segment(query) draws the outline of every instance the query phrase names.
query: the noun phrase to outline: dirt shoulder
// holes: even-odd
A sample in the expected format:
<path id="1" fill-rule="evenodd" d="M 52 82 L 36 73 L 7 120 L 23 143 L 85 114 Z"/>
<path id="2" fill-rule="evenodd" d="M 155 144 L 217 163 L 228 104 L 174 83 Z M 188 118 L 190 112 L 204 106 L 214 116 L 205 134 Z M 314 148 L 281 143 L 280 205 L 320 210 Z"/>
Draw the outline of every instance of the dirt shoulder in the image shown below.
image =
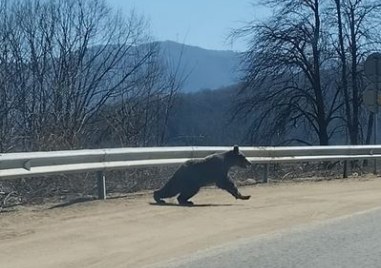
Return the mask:
<path id="1" fill-rule="evenodd" d="M 252 198 L 247 201 L 236 200 L 226 193 L 217 189 L 205 189 L 193 198 L 196 207 L 182 207 L 175 205 L 162 206 L 150 205 L 152 195 L 145 193 L 104 201 L 95 201 L 80 203 L 65 207 L 50 209 L 38 207 L 31 207 L 14 212 L 0 213 L 0 261 L 2 267 L 124 267 L 142 267 L 242 238 L 266 234 L 305 224 L 314 223 L 374 208 L 381 207 L 381 178 L 363 178 L 357 179 L 282 184 L 240 187 L 242 194 L 251 194 Z"/>

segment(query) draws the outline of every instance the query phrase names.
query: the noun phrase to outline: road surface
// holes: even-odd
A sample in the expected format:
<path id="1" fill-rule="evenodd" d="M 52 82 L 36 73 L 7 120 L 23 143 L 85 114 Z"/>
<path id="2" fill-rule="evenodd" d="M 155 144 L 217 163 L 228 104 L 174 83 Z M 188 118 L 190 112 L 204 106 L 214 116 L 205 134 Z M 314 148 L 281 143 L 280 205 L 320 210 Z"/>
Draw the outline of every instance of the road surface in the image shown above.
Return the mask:
<path id="1" fill-rule="evenodd" d="M 381 207 L 381 178 L 363 178 L 355 179 L 292 184 L 288 183 L 243 187 L 239 190 L 244 194 L 251 194 L 252 198 L 248 201 L 236 200 L 224 191 L 217 189 L 205 189 L 193 198 L 196 207 L 182 207 L 175 205 L 161 206 L 148 204 L 152 199 L 151 194 L 141 193 L 121 198 L 81 203 L 59 208 L 33 207 L 20 208 L 18 212 L 0 213 L 0 267 L 12 268 L 19 267 L 25 268 L 68 267 L 150 267 L 188 256 L 192 254 L 246 239 L 256 239 L 278 234 L 296 228 L 318 224 L 337 218 Z M 263 251 L 271 253 L 272 247 L 264 244 Z M 293 240 L 278 246 L 287 248 Z M 278 244 L 275 238 L 271 244 Z M 309 256 L 315 256 L 313 250 Z M 342 244 L 346 246 L 345 239 Z"/>
<path id="2" fill-rule="evenodd" d="M 332 268 L 356 268 L 360 267 L 373 268 L 381 268 L 381 209 L 371 210 L 366 212 L 344 217 L 316 225 L 299 227 L 289 231 L 250 239 L 246 239 L 215 248 L 191 254 L 178 260 L 163 264 L 160 267 L 173 268 L 245 268 L 249 267 L 272 268 Z"/>

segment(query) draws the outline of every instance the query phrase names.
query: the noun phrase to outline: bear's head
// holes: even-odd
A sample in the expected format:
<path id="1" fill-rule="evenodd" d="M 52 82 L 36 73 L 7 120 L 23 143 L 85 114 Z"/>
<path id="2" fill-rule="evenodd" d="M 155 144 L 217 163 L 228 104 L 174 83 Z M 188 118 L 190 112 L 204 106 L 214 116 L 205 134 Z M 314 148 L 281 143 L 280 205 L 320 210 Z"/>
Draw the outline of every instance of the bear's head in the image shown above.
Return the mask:
<path id="1" fill-rule="evenodd" d="M 229 159 L 232 165 L 232 166 L 236 166 L 244 168 L 249 167 L 251 164 L 247 159 L 243 153 L 239 151 L 239 148 L 236 144 L 233 148 L 233 150 L 231 151 Z"/>

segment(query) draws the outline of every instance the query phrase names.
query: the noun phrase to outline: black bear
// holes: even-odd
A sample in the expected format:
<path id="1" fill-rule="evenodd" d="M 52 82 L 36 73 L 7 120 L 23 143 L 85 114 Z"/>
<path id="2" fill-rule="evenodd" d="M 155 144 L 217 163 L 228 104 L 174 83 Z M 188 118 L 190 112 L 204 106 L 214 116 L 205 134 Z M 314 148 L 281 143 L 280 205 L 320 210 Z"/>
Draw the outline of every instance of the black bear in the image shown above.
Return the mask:
<path id="1" fill-rule="evenodd" d="M 246 159 L 245 155 L 240 152 L 238 146 L 234 146 L 233 150 L 222 153 L 218 153 L 210 155 L 202 159 L 189 160 L 180 166 L 168 182 L 160 189 L 154 192 L 154 200 L 158 203 L 166 203 L 161 199 L 173 197 L 179 194 L 177 199 L 180 205 L 193 205 L 193 203 L 187 200 L 196 194 L 202 186 L 214 184 L 218 187 L 225 190 L 231 194 L 237 199 L 248 200 L 250 196 L 241 195 L 228 174 L 229 169 L 234 166 L 245 168 L 252 164 Z"/>

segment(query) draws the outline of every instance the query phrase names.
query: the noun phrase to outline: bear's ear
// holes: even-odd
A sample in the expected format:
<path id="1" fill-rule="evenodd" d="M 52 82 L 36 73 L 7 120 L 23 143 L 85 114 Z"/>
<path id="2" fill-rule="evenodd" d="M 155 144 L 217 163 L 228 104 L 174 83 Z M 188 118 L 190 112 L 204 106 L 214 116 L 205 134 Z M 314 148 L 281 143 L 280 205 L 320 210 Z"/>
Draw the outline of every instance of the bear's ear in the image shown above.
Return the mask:
<path id="1" fill-rule="evenodd" d="M 239 153 L 239 149 L 238 145 L 234 145 L 233 150 L 234 153 L 237 154 Z"/>

